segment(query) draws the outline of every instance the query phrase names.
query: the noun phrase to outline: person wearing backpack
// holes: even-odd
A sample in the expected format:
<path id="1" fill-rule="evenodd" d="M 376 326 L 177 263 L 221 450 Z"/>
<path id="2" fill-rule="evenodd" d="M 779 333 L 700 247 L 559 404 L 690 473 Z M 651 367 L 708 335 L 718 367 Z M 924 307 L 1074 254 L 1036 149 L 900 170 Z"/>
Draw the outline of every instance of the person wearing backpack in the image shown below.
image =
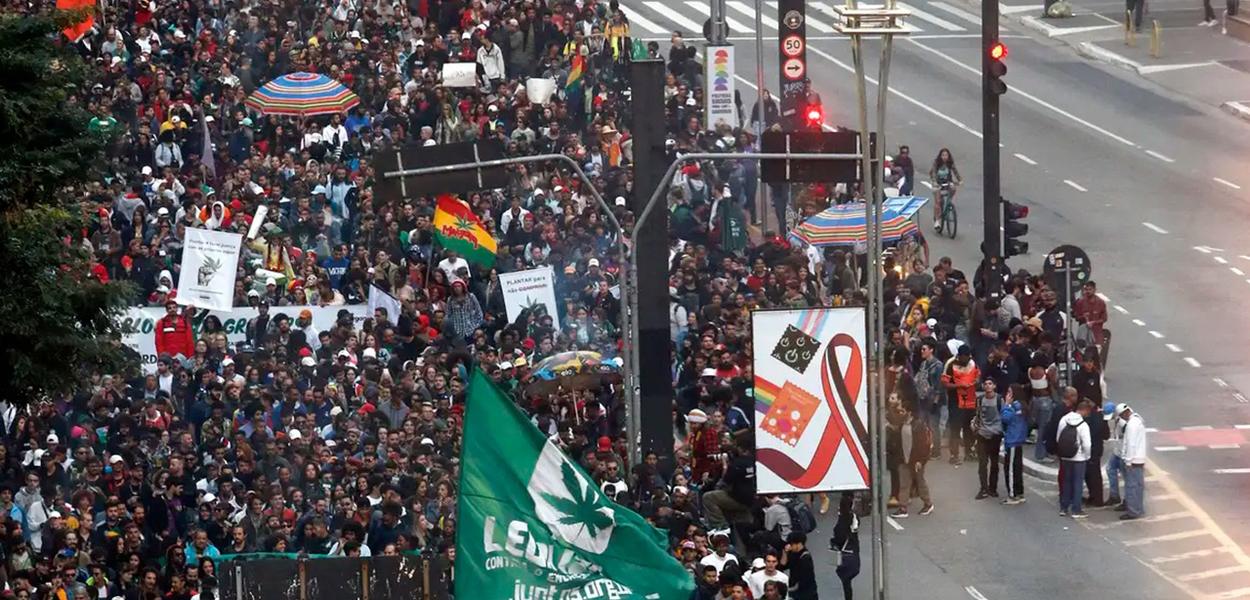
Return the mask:
<path id="1" fill-rule="evenodd" d="M 1090 458 L 1092 443 L 1090 429 L 1086 419 L 1093 410 L 1094 404 L 1088 400 L 1083 400 L 1077 406 L 1076 410 L 1065 415 L 1058 425 L 1056 439 L 1056 453 L 1064 466 L 1063 483 L 1060 492 L 1060 516 L 1070 516 L 1076 519 L 1083 519 L 1088 515 L 1082 511 L 1082 494 L 1086 467 Z"/>
<path id="2" fill-rule="evenodd" d="M 994 379 L 986 378 L 982 383 L 982 393 L 978 395 L 974 427 L 977 436 L 978 448 L 978 472 L 980 483 L 980 489 L 976 496 L 976 500 L 999 496 L 997 489 L 999 471 L 998 458 L 1003 436 L 1003 428 L 1000 414 L 1003 402 L 997 391 L 997 385 Z"/>
<path id="3" fill-rule="evenodd" d="M 920 515 L 930 515 L 934 509 L 925 477 L 925 468 L 931 452 L 933 435 L 927 419 L 916 416 L 912 407 L 903 406 L 905 412 L 899 435 L 901 446 L 899 451 L 900 461 L 898 468 L 900 479 L 898 494 L 898 507 L 891 515 L 896 518 L 907 518 L 909 514 L 908 506 L 911 491 L 914 486 L 923 504 Z"/>
<path id="4" fill-rule="evenodd" d="M 1045 426 L 1040 428 L 1039 441 L 1048 455 L 1058 457 L 1056 449 L 1056 442 L 1059 424 L 1065 416 L 1074 411 L 1077 404 L 1078 397 L 1076 389 L 1068 386 L 1064 391 L 1060 402 L 1050 413 L 1050 420 Z M 1059 459 L 1057 483 L 1062 494 L 1064 484 L 1065 462 Z"/>

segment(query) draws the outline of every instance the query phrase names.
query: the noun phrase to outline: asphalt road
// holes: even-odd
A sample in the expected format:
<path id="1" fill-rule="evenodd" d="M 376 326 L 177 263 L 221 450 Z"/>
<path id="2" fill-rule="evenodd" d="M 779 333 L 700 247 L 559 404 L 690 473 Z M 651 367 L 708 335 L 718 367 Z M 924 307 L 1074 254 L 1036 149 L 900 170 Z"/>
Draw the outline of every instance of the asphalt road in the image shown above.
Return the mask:
<path id="1" fill-rule="evenodd" d="M 1085 587 L 1075 597 L 1250 598 L 1250 513 L 1243 499 L 1250 477 L 1250 378 L 1244 347 L 1250 331 L 1243 300 L 1250 287 L 1250 243 L 1242 233 L 1250 217 L 1250 128 L 1233 117 L 1186 100 L 1133 75 L 1090 64 L 1059 43 L 1034 37 L 1005 19 L 1003 37 L 1009 48 L 1008 94 L 1002 100 L 1002 189 L 1005 198 L 1030 205 L 1030 255 L 1011 259 L 1011 266 L 1039 270 L 1045 251 L 1066 242 L 1084 247 L 1092 258 L 1093 276 L 1108 299 L 1115 336 L 1108 377 L 1109 397 L 1135 405 L 1151 427 L 1152 475 L 1147 487 L 1159 497 L 1147 504 L 1156 521 L 1096 528 L 1098 516 L 1083 524 L 1059 521 L 1042 496 L 1004 516 L 1005 507 L 983 507 L 971 500 L 974 484 L 962 483 L 963 494 L 946 499 L 936 490 L 940 512 L 923 520 L 913 516 L 902 531 L 891 531 L 890 576 L 904 582 L 948 581 L 951 589 L 974 598 L 1052 597 L 1078 581 Z M 911 3 L 917 32 L 895 43 L 889 80 L 887 147 L 907 143 L 921 166 L 943 146 L 951 149 L 966 183 L 959 192 L 960 236 L 955 242 L 936 238 L 926 218 L 921 221 L 936 256 L 949 255 L 968 273 L 975 268 L 981 223 L 980 52 L 978 8 L 955 0 Z M 850 124 L 857 122 L 849 41 L 808 28 L 808 72 L 823 99 L 828 123 Z M 654 34 L 666 52 L 668 32 L 707 18 L 696 4 L 626 0 L 637 33 Z M 739 85 L 748 110 L 755 97 L 755 52 L 749 33 L 753 18 L 731 7 L 731 14 L 743 27 L 733 27 Z M 777 89 L 776 27 L 764 26 L 766 86 Z M 867 44 L 868 74 L 875 79 L 878 44 Z M 809 2 L 809 17 L 827 26 L 832 19 Z M 976 477 L 936 468 L 932 480 Z"/>

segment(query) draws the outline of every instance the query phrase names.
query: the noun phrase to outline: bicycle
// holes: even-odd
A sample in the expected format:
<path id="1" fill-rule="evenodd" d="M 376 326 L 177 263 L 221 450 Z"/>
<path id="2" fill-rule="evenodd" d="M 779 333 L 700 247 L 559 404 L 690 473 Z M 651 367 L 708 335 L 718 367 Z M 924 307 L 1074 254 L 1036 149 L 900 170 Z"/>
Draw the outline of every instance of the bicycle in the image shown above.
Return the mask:
<path id="1" fill-rule="evenodd" d="M 951 200 L 954 184 L 950 182 L 944 182 L 939 185 L 937 197 L 937 201 L 942 203 L 940 218 L 937 223 L 936 230 L 939 235 L 944 234 L 953 240 L 956 236 L 957 232 L 957 212 L 955 206 Z"/>

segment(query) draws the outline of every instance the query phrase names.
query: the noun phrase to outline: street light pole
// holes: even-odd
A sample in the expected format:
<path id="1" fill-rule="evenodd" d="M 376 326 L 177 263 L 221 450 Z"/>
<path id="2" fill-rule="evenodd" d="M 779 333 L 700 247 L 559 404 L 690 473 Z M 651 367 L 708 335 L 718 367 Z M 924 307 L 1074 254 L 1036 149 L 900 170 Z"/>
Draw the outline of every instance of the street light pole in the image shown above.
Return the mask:
<path id="1" fill-rule="evenodd" d="M 873 154 L 869 128 L 863 36 L 881 36 L 883 40 L 878 68 L 876 153 L 880 168 L 884 169 L 886 102 L 888 95 L 888 78 L 893 36 L 907 33 L 899 21 L 910 13 L 897 8 L 895 0 L 888 0 L 884 8 L 860 9 L 856 0 L 847 0 L 846 7 L 833 7 L 842 19 L 836 29 L 850 37 L 855 74 L 862 157 L 861 178 L 865 200 L 865 212 L 868 248 L 867 273 L 868 295 L 866 341 L 870 364 L 868 384 L 870 416 L 869 429 L 874 450 L 870 457 L 873 494 L 872 530 L 873 596 L 875 600 L 884 600 L 887 596 L 885 528 L 888 494 L 884 482 L 886 443 L 885 437 L 884 350 L 883 278 L 880 215 L 880 210 L 883 199 L 881 171 L 872 171 L 871 164 Z"/>
<path id="2" fill-rule="evenodd" d="M 755 49 L 756 53 L 757 119 L 755 125 L 755 139 L 758 151 L 762 151 L 762 136 L 765 126 L 765 106 L 768 95 L 765 88 L 764 50 L 762 33 L 763 27 L 762 22 L 763 0 L 755 0 Z M 757 166 L 757 173 L 756 198 L 749 199 L 756 205 L 757 220 L 762 229 L 767 229 L 768 199 L 767 187 L 762 180 L 762 170 Z M 780 223 L 777 230 L 781 230 Z"/>

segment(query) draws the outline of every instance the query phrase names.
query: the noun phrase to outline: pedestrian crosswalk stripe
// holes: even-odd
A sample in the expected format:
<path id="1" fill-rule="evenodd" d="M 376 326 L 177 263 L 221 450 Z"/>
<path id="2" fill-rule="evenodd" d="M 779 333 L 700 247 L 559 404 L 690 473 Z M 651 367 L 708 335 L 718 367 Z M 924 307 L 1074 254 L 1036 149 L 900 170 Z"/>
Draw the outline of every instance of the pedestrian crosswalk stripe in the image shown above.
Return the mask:
<path id="1" fill-rule="evenodd" d="M 836 29 L 833 27 L 813 18 L 809 14 L 806 18 L 807 25 L 818 32 L 827 34 L 836 33 Z M 773 10 L 778 10 L 778 2 L 774 1 L 769 1 L 765 3 Z"/>
<path id="2" fill-rule="evenodd" d="M 1210 534 L 1206 530 L 1202 529 L 1188 531 L 1130 540 L 1123 542 L 1124 546 L 1141 546 L 1159 542 L 1173 541 L 1197 537 Z"/>
<path id="3" fill-rule="evenodd" d="M 1187 552 L 1173 555 L 1157 557 L 1150 559 L 1152 563 L 1159 564 L 1163 564 L 1199 558 L 1204 558 L 1219 553 L 1226 553 L 1229 551 L 1224 547 L 1211 548 Z"/>
<path id="4" fill-rule="evenodd" d="M 751 19 L 755 19 L 755 12 L 754 8 L 739 0 L 731 0 L 726 2 L 727 7 Z M 768 29 L 778 30 L 778 21 L 767 15 L 761 14 L 761 23 Z"/>
<path id="5" fill-rule="evenodd" d="M 928 22 L 948 31 L 961 31 L 966 28 L 951 22 L 907 4 L 899 4 L 899 7 L 910 11 L 915 18 Z"/>
<path id="6" fill-rule="evenodd" d="M 1181 575 L 1177 577 L 1178 580 L 1184 582 L 1206 579 L 1230 574 L 1245 571 L 1250 568 L 1245 565 L 1238 565 L 1214 569 L 1206 571 Z"/>
<path id="7" fill-rule="evenodd" d="M 929 5 L 933 7 L 947 12 L 979 26 L 981 24 L 981 20 L 979 16 L 962 9 L 943 2 L 930 2 Z"/>
<path id="8" fill-rule="evenodd" d="M 669 33 L 669 31 L 652 21 L 644 17 L 636 11 L 627 6 L 622 4 L 621 9 L 625 14 L 631 26 L 638 26 L 654 34 L 658 34 Z"/>
<path id="9" fill-rule="evenodd" d="M 754 29 L 744 23 L 726 15 L 725 19 L 729 26 L 732 32 L 751 34 L 755 33 Z M 705 2 L 697 0 L 689 0 L 684 3 L 702 14 L 711 14 L 709 5 Z"/>
<path id="10" fill-rule="evenodd" d="M 701 35 L 702 25 L 691 20 L 680 13 L 670 8 L 663 2 L 651 0 L 642 3 L 647 7 L 675 23 L 688 32 L 687 35 L 694 36 Z"/>

